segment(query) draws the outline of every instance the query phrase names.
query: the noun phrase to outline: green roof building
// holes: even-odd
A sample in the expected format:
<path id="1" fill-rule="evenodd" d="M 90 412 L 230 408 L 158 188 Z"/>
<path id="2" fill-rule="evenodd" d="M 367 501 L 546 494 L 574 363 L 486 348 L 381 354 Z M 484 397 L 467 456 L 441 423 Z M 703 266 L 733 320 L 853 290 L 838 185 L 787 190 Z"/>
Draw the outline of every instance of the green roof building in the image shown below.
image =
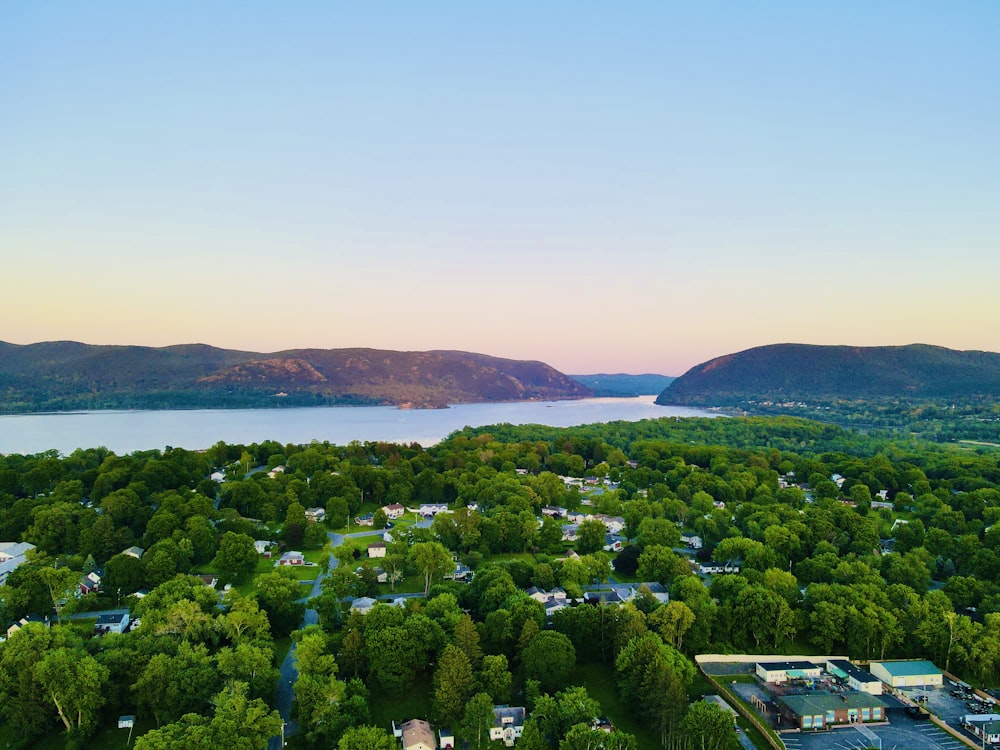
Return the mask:
<path id="1" fill-rule="evenodd" d="M 909 660 L 907 661 L 894 661 L 872 662 L 869 666 L 872 675 L 879 678 L 882 682 L 894 688 L 911 688 L 931 686 L 939 686 L 943 684 L 943 676 L 941 670 L 928 660 Z"/>
<path id="2" fill-rule="evenodd" d="M 782 696 L 775 699 L 781 715 L 782 722 L 787 726 L 795 726 L 803 730 L 826 729 L 840 725 L 886 721 L 886 704 L 876 696 L 861 692 L 849 693 L 816 693 Z"/>

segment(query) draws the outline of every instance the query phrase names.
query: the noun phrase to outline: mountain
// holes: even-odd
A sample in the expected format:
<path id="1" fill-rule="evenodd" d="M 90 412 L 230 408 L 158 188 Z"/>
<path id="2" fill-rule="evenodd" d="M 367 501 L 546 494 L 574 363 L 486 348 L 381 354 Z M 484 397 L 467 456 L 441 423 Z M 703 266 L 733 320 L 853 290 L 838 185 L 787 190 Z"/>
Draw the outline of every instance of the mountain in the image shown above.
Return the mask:
<path id="1" fill-rule="evenodd" d="M 200 344 L 163 347 L 97 346 L 73 342 L 48 342 L 21 346 L 0 341 L 0 413 L 117 408 L 204 408 L 357 404 L 385 404 L 419 408 L 442 407 L 450 403 L 572 399 L 592 396 L 589 389 L 542 362 L 502 359 L 481 354 L 453 351 L 405 352 L 364 349 L 299 349 L 266 354 L 217 348 Z"/>
<path id="2" fill-rule="evenodd" d="M 635 375 L 619 373 L 611 374 L 571 375 L 572 378 L 591 390 L 595 396 L 604 397 L 634 397 L 642 395 L 656 395 L 662 392 L 675 378 L 657 374 L 643 374 Z"/>
<path id="3" fill-rule="evenodd" d="M 702 406 L 739 407 L 796 402 L 808 403 L 887 400 L 920 401 L 992 399 L 1000 390 L 1000 354 L 980 351 L 959 351 L 921 344 L 887 347 L 862 347 L 779 344 L 750 349 L 716 358 L 695 366 L 668 386 L 657 398 L 657 403 Z"/>

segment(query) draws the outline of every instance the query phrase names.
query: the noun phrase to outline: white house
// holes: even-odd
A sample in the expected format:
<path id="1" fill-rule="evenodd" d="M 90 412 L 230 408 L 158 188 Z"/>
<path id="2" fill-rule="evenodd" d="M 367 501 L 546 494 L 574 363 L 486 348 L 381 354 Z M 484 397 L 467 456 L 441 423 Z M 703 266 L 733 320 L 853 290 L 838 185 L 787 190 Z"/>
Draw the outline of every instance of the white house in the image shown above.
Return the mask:
<path id="1" fill-rule="evenodd" d="M 494 726 L 490 728 L 490 741 L 503 741 L 506 747 L 513 747 L 516 741 L 522 734 L 526 716 L 525 707 L 513 707 L 506 705 L 496 705 L 494 709 Z"/>
<path id="2" fill-rule="evenodd" d="M 388 520 L 395 520 L 402 517 L 405 512 L 405 507 L 399 503 L 395 503 L 384 506 L 381 508 L 385 514 Z"/>
<path id="3" fill-rule="evenodd" d="M 95 631 L 102 633 L 123 633 L 128 626 L 130 621 L 130 617 L 127 611 L 121 614 L 107 614 L 99 615 L 95 624 Z"/>
<path id="4" fill-rule="evenodd" d="M 387 551 L 387 545 L 383 542 L 376 542 L 378 543 L 368 544 L 367 553 L 369 558 L 382 558 L 386 557 Z"/>
<path id="5" fill-rule="evenodd" d="M 305 510 L 305 515 L 308 521 L 313 522 L 321 522 L 325 520 L 326 516 L 326 512 L 324 508 L 318 507 L 312 507 Z"/>
<path id="6" fill-rule="evenodd" d="M 351 605 L 351 611 L 360 613 L 361 614 L 367 614 L 377 603 L 376 599 L 369 597 L 361 597 L 354 600 Z"/>
<path id="7" fill-rule="evenodd" d="M 133 557 L 137 559 L 141 559 L 144 553 L 145 549 L 137 546 L 132 546 L 124 550 L 123 550 L 121 554 Z"/>
<path id="8" fill-rule="evenodd" d="M 34 545 L 24 542 L 0 542 L 0 585 L 4 585 L 9 574 L 26 561 L 26 553 L 35 549 Z"/>
<path id="9" fill-rule="evenodd" d="M 419 507 L 418 511 L 421 516 L 427 517 L 435 515 L 439 513 L 444 513 L 448 512 L 448 507 L 446 503 L 421 503 Z"/>
<path id="10" fill-rule="evenodd" d="M 257 553 L 266 557 L 270 557 L 270 549 L 274 542 L 267 540 L 255 540 L 254 543 L 255 550 Z"/>

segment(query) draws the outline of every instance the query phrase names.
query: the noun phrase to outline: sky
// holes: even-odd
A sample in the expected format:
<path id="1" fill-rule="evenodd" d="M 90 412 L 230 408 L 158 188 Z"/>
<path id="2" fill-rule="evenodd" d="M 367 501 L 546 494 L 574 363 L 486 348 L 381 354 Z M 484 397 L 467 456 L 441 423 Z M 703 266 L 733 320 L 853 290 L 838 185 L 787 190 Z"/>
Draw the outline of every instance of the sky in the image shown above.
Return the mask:
<path id="1" fill-rule="evenodd" d="M 1000 352 L 1000 4 L 994 0 L 837 2 L 699 1 L 310 2 L 61 2 L 0 4 L 0 340 L 20 344 L 56 340 L 159 346 L 193 342 L 264 352 L 295 348 L 458 349 L 546 362 L 566 373 L 625 372 L 677 375 L 712 357 L 774 342 L 895 346 L 916 342 Z"/>

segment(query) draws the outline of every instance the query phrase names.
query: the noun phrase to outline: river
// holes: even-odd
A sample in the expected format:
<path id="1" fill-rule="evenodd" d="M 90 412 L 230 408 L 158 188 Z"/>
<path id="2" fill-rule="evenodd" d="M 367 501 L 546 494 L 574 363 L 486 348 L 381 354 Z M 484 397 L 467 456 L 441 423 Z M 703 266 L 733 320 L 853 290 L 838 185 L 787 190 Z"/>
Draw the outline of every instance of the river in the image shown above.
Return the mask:
<path id="1" fill-rule="evenodd" d="M 353 441 L 380 441 L 432 445 L 459 428 L 501 423 L 536 424 L 562 427 L 622 420 L 629 421 L 671 416 L 690 417 L 712 417 L 718 414 L 691 408 L 654 405 L 654 395 L 635 398 L 599 398 L 571 401 L 462 404 L 439 410 L 404 410 L 393 407 L 320 407 L 273 409 L 176 410 L 148 411 L 98 411 L 0 416 L 0 453 L 35 453 L 54 449 L 65 455 L 76 449 L 103 446 L 121 454 L 170 446 L 197 449 L 207 448 L 219 441 L 236 444 L 249 444 L 269 439 L 284 443 L 302 444 L 317 440 L 343 445 Z"/>

